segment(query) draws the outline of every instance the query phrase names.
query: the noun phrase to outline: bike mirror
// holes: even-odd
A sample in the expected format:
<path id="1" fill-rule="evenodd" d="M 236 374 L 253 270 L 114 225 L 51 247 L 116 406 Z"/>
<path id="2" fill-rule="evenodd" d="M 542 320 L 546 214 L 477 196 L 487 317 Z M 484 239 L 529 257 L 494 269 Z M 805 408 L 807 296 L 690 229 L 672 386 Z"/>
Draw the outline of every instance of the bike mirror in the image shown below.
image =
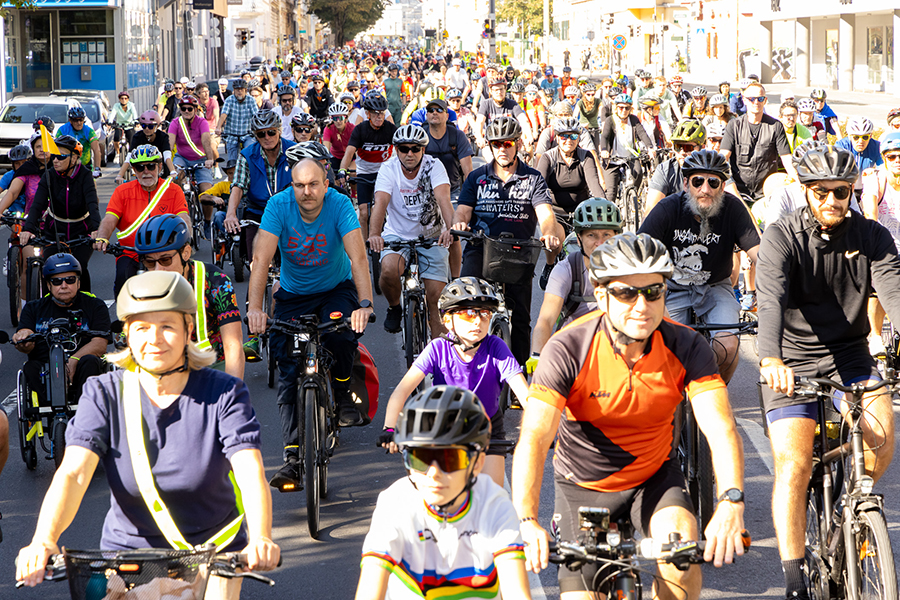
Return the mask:
<path id="1" fill-rule="evenodd" d="M 5 344 L 9 342 L 10 338 L 9 334 L 5 331 L 0 330 L 0 344 Z"/>
<path id="2" fill-rule="evenodd" d="M 123 322 L 119 320 L 116 320 L 111 323 L 110 331 L 115 334 L 120 334 L 124 330 L 124 326 Z"/>

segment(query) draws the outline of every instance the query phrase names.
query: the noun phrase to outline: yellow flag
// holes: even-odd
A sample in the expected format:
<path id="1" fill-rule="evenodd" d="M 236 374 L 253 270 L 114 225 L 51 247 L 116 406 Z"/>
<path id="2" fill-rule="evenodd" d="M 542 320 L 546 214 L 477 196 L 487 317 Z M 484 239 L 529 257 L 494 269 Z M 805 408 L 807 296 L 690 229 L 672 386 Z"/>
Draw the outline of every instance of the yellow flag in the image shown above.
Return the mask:
<path id="1" fill-rule="evenodd" d="M 39 124 L 43 151 L 52 155 L 56 155 L 60 154 L 59 149 L 50 133 L 48 132 L 43 123 Z"/>

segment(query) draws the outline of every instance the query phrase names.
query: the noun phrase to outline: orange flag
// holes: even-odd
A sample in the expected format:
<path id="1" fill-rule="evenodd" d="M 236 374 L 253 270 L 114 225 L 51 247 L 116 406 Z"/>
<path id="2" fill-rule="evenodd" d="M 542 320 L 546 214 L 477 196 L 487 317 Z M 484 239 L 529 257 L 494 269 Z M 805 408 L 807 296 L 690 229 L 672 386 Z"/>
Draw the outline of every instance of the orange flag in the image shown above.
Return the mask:
<path id="1" fill-rule="evenodd" d="M 39 121 L 42 147 L 44 152 L 52 155 L 56 155 L 60 154 L 59 148 L 56 144 L 54 139 L 47 130 L 42 121 Z"/>

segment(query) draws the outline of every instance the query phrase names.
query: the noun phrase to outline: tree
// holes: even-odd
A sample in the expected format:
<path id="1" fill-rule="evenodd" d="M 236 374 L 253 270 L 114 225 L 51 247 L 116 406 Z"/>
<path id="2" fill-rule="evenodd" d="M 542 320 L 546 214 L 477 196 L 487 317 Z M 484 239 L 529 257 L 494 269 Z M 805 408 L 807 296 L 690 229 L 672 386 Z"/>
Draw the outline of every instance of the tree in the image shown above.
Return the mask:
<path id="1" fill-rule="evenodd" d="M 309 11 L 317 16 L 320 20 L 329 25 L 334 36 L 335 47 L 339 47 L 344 45 L 346 41 L 354 38 L 357 34 L 366 30 L 376 23 L 381 18 L 386 4 L 385 0 L 311 0 L 309 4 Z"/>
<path id="2" fill-rule="evenodd" d="M 525 37 L 543 34 L 543 0 L 500 0 L 497 6 L 497 19 L 502 22 L 516 25 L 519 33 Z M 547 28 L 552 31 L 552 0 L 550 3 L 551 13 L 550 23 Z"/>

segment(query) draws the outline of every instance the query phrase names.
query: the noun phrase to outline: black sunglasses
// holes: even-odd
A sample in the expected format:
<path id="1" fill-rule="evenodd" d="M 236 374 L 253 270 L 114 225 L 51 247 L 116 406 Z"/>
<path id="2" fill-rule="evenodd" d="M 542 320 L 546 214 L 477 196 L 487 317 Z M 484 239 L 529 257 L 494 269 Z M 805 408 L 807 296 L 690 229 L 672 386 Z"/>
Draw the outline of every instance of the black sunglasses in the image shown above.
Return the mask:
<path id="1" fill-rule="evenodd" d="M 133 170 L 137 173 L 141 173 L 147 170 L 155 170 L 159 164 L 155 162 L 150 162 L 152 163 L 134 164 L 131 165 Z"/>
<path id="2" fill-rule="evenodd" d="M 424 147 L 417 145 L 397 145 L 396 147 L 398 152 L 403 154 L 416 153 L 420 152 Z"/>
<path id="3" fill-rule="evenodd" d="M 624 286 L 610 287 L 606 288 L 610 295 L 623 302 L 632 303 L 636 301 L 638 295 L 643 295 L 646 301 L 651 302 L 659 300 L 665 292 L 667 286 L 663 283 L 658 283 L 643 287 Z"/>
<path id="4" fill-rule="evenodd" d="M 79 277 L 75 275 L 64 277 L 54 277 L 49 279 L 49 281 L 54 287 L 58 287 L 65 283 L 69 285 L 74 285 Z"/>
<path id="5" fill-rule="evenodd" d="M 142 129 L 152 129 L 156 127 L 158 125 L 156 124 L 141 124 Z"/>
<path id="6" fill-rule="evenodd" d="M 848 186 L 842 186 L 835 189 L 828 190 L 820 187 L 809 187 L 810 190 L 819 202 L 824 202 L 832 192 L 837 200 L 845 200 L 851 195 L 852 187 Z"/>
<path id="7" fill-rule="evenodd" d="M 158 263 L 162 266 L 166 267 L 171 265 L 174 258 L 180 253 L 176 252 L 176 253 L 166 256 L 160 257 L 155 259 L 151 259 L 146 257 L 141 257 L 141 262 L 146 266 L 148 270 L 152 270 L 157 263 Z"/>
<path id="8" fill-rule="evenodd" d="M 693 187 L 698 189 L 702 187 L 704 183 L 708 183 L 710 188 L 714 190 L 719 188 L 722 182 L 719 178 L 713 176 L 707 177 L 696 176 L 691 178 L 690 182 Z"/>
<path id="9" fill-rule="evenodd" d="M 52 155 L 52 160 L 59 161 L 63 161 L 67 159 L 72 155 L 70 154 L 63 155 L 59 154 L 57 155 Z"/>
<path id="10" fill-rule="evenodd" d="M 265 131 L 256 132 L 255 135 L 258 139 L 262 139 L 265 137 L 275 137 L 280 135 L 280 132 L 277 130 L 269 130 Z"/>
<path id="11" fill-rule="evenodd" d="M 427 113 L 431 114 L 435 113 L 442 114 L 446 111 L 443 108 L 439 107 L 429 107 L 425 109 Z"/>
<path id="12" fill-rule="evenodd" d="M 313 130 L 312 129 L 311 127 L 298 127 L 294 126 L 296 127 L 292 127 L 293 131 L 299 133 L 309 133 Z"/>
<path id="13" fill-rule="evenodd" d="M 181 112 L 192 112 L 194 111 L 194 107 L 192 106 L 185 105 L 185 106 L 180 107 Z"/>

